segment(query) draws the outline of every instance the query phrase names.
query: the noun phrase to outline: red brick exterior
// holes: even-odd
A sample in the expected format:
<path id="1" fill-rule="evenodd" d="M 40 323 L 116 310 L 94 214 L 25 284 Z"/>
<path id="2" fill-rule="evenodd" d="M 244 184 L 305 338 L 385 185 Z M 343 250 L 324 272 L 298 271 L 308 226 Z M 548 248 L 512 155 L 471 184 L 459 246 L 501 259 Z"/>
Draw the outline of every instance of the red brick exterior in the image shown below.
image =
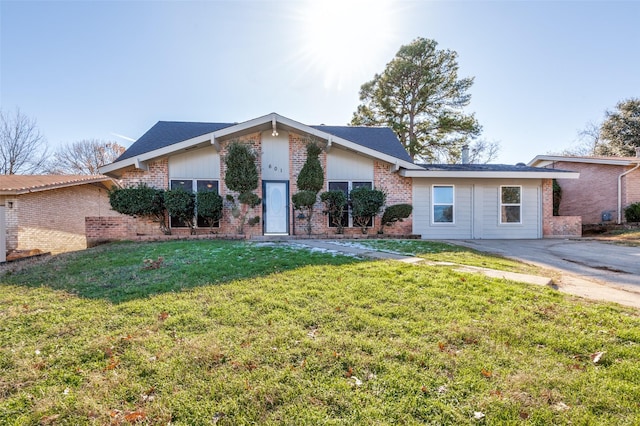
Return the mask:
<path id="1" fill-rule="evenodd" d="M 544 179 L 542 183 L 542 198 L 543 220 L 543 238 L 555 238 L 578 237 L 582 236 L 582 220 L 580 216 L 553 216 L 553 181 L 550 179 Z"/>
<path id="2" fill-rule="evenodd" d="M 144 236 L 157 236 L 161 234 L 159 226 L 141 218 L 137 219 L 120 217 L 116 219 L 93 217 L 87 219 L 87 237 L 90 245 L 106 241 Z M 387 195 L 387 205 L 402 203 L 411 203 L 411 179 L 402 177 L 390 170 L 391 165 L 377 160 L 374 164 L 374 186 L 385 191 Z M 142 183 L 158 188 L 169 188 L 168 158 L 150 162 L 148 171 L 131 170 L 124 173 L 122 180 L 123 186 L 133 186 Z M 219 227 L 214 230 L 220 236 L 233 236 L 237 234 L 238 219 L 233 217 L 230 202 L 226 200 L 226 195 L 232 193 L 223 181 L 226 171 L 224 159 L 227 154 L 230 141 L 222 141 L 220 156 L 220 194 L 224 200 L 223 218 Z M 297 191 L 297 178 L 306 160 L 306 146 L 310 139 L 290 131 L 289 136 L 289 200 Z M 335 236 L 336 228 L 329 227 L 328 217 L 322 213 L 324 206 L 319 200 L 315 205 L 312 223 L 312 236 Z M 240 142 L 249 144 L 257 154 L 256 167 L 261 171 L 261 133 L 257 132 L 234 139 Z M 261 219 L 259 224 L 252 226 L 244 225 L 244 238 L 263 235 L 262 210 L 261 204 L 248 213 L 247 219 L 258 215 Z M 289 235 L 306 235 L 306 219 L 296 219 L 298 213 L 289 208 Z M 385 234 L 398 235 L 410 235 L 412 228 L 412 222 L 410 218 L 385 229 Z M 319 158 L 324 171 L 326 183 L 327 152 L 322 151 Z M 345 228 L 345 235 L 360 236 L 361 232 L 359 228 Z M 173 228 L 172 235 L 188 235 L 188 229 Z M 370 230 L 369 234 L 375 234 L 380 222 L 380 216 L 374 220 L 374 230 Z M 260 180 L 256 194 L 262 199 L 262 178 Z M 209 234 L 208 228 L 196 230 L 197 234 Z"/>
<path id="3" fill-rule="evenodd" d="M 7 250 L 27 250 L 38 249 L 44 252 L 58 253 L 86 249 L 85 222 L 85 216 L 100 216 L 110 219 L 119 214 L 111 210 L 106 189 L 102 185 L 92 184 L 74 186 L 5 197 L 5 207 L 7 231 Z"/>
<path id="4" fill-rule="evenodd" d="M 582 216 L 582 224 L 595 224 L 603 222 L 602 218 L 603 212 L 611 212 L 611 223 L 616 223 L 618 212 L 618 176 L 626 171 L 631 170 L 633 166 L 626 166 L 570 162 L 555 162 L 552 168 L 580 172 L 580 179 L 561 179 L 557 180 L 562 189 L 562 198 L 559 211 L 560 215 Z M 622 209 L 631 204 L 640 201 L 640 168 L 622 178 Z M 620 215 L 624 223 L 624 214 Z"/>

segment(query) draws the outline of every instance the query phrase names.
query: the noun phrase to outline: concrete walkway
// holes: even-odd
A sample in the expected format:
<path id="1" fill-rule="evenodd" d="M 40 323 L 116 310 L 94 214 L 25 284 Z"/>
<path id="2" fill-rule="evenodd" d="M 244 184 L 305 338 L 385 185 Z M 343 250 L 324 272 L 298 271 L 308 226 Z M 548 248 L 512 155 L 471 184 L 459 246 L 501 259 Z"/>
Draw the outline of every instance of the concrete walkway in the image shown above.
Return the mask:
<path id="1" fill-rule="evenodd" d="M 612 287 L 604 283 L 591 280 L 553 268 L 554 276 L 560 276 L 556 281 L 549 277 L 511 272 L 458 264 L 453 270 L 470 273 L 480 273 L 493 278 L 498 278 L 531 284 L 548 286 L 565 293 L 594 300 L 613 302 L 626 306 L 640 309 L 640 292 L 631 291 L 625 288 Z M 367 248 L 362 248 L 344 244 L 348 241 L 316 240 L 298 240 L 294 243 L 318 249 L 343 253 L 364 258 L 387 260 L 394 260 L 406 263 L 420 265 L 449 266 L 456 266 L 456 264 L 444 262 L 432 262 L 421 258 L 379 251 Z M 453 240 L 449 243 L 457 244 Z M 549 268 L 549 264 L 544 266 Z"/>

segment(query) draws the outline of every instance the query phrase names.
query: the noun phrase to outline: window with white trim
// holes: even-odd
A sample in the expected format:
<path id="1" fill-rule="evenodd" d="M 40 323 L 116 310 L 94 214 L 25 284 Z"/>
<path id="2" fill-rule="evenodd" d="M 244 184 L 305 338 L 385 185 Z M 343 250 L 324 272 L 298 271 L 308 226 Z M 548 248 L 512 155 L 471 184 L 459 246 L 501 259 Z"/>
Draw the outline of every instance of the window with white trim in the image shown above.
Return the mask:
<path id="1" fill-rule="evenodd" d="M 500 223 L 503 224 L 517 223 L 517 224 L 521 223 L 522 191 L 522 186 L 500 186 Z"/>
<path id="2" fill-rule="evenodd" d="M 432 222 L 435 224 L 441 224 L 454 223 L 454 185 L 432 185 Z"/>
<path id="3" fill-rule="evenodd" d="M 210 179 L 172 179 L 170 182 L 170 189 L 176 189 L 180 188 L 188 192 L 196 193 L 200 191 L 212 191 L 218 193 L 218 181 Z M 186 224 L 174 217 L 170 217 L 170 223 L 171 227 L 185 227 Z M 204 219 L 198 216 L 196 211 L 196 227 L 208 227 L 208 225 Z M 214 224 L 214 227 L 219 227 L 219 222 Z"/>
<path id="4" fill-rule="evenodd" d="M 328 190 L 342 190 L 348 200 L 351 190 L 362 187 L 373 188 L 373 183 L 370 181 L 330 181 L 328 184 Z M 353 227 L 353 222 L 350 212 L 350 208 L 346 208 L 343 214 L 341 221 L 343 227 Z M 329 215 L 329 227 L 337 227 L 331 215 Z M 366 226 L 373 226 L 373 217 Z"/>

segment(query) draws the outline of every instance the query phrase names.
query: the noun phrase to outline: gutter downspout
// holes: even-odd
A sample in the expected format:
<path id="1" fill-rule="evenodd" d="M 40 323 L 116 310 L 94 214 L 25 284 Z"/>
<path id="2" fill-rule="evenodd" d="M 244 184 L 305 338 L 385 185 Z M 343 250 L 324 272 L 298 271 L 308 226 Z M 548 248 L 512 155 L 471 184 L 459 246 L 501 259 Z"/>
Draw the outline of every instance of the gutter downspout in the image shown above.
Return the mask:
<path id="1" fill-rule="evenodd" d="M 618 197 L 617 202 L 618 200 L 617 211 L 617 224 L 621 224 L 621 220 L 622 214 L 621 210 L 622 206 L 622 191 L 621 187 L 622 183 L 622 177 L 640 168 L 640 160 L 636 165 L 636 166 L 629 170 L 625 172 L 624 172 L 618 176 Z"/>

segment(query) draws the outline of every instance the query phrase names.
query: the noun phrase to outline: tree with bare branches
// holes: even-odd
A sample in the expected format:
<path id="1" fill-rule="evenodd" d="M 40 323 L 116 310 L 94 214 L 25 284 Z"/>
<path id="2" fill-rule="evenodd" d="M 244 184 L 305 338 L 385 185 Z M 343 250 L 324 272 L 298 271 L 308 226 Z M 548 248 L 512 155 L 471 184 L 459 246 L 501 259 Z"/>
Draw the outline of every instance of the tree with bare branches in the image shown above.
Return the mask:
<path id="1" fill-rule="evenodd" d="M 35 120 L 21 113 L 17 107 L 13 113 L 0 110 L 0 174 L 38 174 L 45 170 L 48 152 L 46 140 L 39 130 Z"/>
<path id="2" fill-rule="evenodd" d="M 99 168 L 107 164 L 114 162 L 126 149 L 115 142 L 95 139 L 86 139 L 61 146 L 54 154 L 54 160 L 49 169 L 50 173 L 61 174 L 83 174 L 92 175 L 99 174 Z"/>

